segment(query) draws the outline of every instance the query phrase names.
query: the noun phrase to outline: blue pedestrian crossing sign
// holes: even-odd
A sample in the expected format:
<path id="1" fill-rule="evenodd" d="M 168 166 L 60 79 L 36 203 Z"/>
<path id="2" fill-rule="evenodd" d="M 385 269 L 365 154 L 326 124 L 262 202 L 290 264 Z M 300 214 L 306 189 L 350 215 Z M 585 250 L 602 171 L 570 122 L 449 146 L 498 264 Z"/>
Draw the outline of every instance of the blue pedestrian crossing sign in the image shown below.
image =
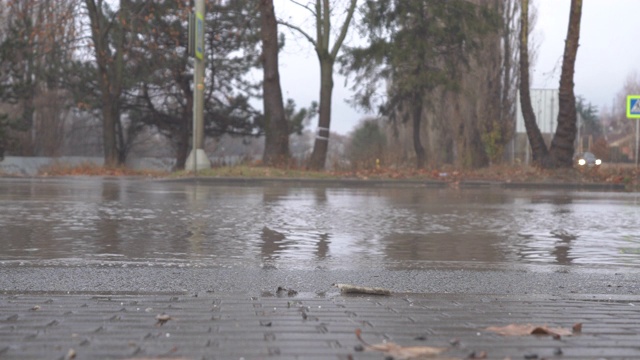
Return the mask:
<path id="1" fill-rule="evenodd" d="M 627 97 L 627 101 L 626 110 L 627 118 L 632 119 L 640 119 L 640 95 L 628 95 Z"/>

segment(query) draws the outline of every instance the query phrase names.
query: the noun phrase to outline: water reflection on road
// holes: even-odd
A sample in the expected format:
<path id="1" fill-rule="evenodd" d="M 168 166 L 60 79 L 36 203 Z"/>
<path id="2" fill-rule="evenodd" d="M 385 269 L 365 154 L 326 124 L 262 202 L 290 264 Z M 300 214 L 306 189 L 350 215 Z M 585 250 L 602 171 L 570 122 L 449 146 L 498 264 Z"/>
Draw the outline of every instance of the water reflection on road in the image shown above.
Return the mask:
<path id="1" fill-rule="evenodd" d="M 205 266 L 227 266 L 241 264 L 262 264 L 283 267 L 352 267 L 364 264 L 400 267 L 432 266 L 438 264 L 475 265 L 492 263 L 549 264 L 640 265 L 640 194 L 549 191 L 464 190 L 415 188 L 345 188 L 288 186 L 283 184 L 260 186 L 236 186 L 122 179 L 90 179 L 24 180 L 0 179 L 0 261 L 75 262 L 123 262 L 196 263 Z"/>

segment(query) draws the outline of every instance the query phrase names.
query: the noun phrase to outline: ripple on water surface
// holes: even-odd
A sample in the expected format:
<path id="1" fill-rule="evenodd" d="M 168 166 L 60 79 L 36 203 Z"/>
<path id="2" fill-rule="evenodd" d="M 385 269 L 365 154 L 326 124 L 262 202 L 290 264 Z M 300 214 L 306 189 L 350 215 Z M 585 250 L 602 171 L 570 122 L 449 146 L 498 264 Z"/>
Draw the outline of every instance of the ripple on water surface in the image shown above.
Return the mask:
<path id="1" fill-rule="evenodd" d="M 128 180 L 87 179 L 70 181 L 4 181 L 0 183 L 0 258 L 5 264 L 22 261 L 110 264 L 114 263 L 216 266 L 269 266 L 311 268 L 344 268 L 370 266 L 417 267 L 451 264 L 457 266 L 478 266 L 494 264 L 613 265 L 640 265 L 640 199 L 638 194 L 543 191 L 465 190 L 414 188 L 353 188 L 262 186 L 222 186 Z"/>

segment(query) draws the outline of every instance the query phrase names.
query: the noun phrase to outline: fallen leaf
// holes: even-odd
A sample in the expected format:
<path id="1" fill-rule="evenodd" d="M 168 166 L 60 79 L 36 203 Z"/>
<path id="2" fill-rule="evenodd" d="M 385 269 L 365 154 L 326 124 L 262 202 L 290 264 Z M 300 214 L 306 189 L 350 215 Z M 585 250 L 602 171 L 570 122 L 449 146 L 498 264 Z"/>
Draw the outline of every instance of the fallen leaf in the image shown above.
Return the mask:
<path id="1" fill-rule="evenodd" d="M 448 349 L 444 348 L 440 348 L 424 346 L 414 346 L 404 347 L 391 342 L 387 343 L 377 344 L 366 346 L 366 350 L 370 350 L 383 352 L 391 356 L 395 359 L 416 359 L 424 357 L 433 357 L 442 353 Z"/>
<path id="2" fill-rule="evenodd" d="M 153 358 L 147 357 L 143 357 L 139 358 L 129 358 L 124 360 L 156 360 L 159 358 L 155 357 Z M 164 357 L 161 359 L 166 360 L 188 360 L 185 358 L 166 358 Z"/>
<path id="3" fill-rule="evenodd" d="M 445 348 L 441 348 L 425 346 L 401 346 L 392 342 L 377 344 L 369 344 L 361 338 L 361 329 L 357 328 L 355 332 L 358 339 L 364 346 L 365 350 L 382 352 L 395 359 L 404 359 L 408 360 L 412 359 L 435 358 L 440 354 L 449 349 Z"/>
<path id="4" fill-rule="evenodd" d="M 546 326 L 542 326 L 527 324 L 510 324 L 510 325 L 499 327 L 495 326 L 487 327 L 486 330 L 490 331 L 506 336 L 516 336 L 539 335 L 549 335 L 554 337 L 567 336 L 572 335 L 573 331 L 568 329 L 562 328 L 555 328 Z"/>
<path id="5" fill-rule="evenodd" d="M 572 326 L 572 331 L 575 335 L 575 333 L 581 333 L 582 331 L 582 323 L 577 323 Z"/>

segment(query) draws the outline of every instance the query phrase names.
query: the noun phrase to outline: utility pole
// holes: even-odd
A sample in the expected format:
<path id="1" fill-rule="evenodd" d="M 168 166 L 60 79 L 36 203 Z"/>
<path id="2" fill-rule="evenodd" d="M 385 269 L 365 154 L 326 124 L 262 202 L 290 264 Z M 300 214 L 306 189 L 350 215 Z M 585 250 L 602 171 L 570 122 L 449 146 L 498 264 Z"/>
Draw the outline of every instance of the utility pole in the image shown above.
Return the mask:
<path id="1" fill-rule="evenodd" d="M 204 97 L 205 51 L 205 0 L 195 0 L 195 13 L 190 20 L 190 51 L 194 59 L 194 90 L 193 113 L 193 133 L 192 150 L 185 164 L 186 170 L 193 171 L 197 175 L 197 170 L 207 169 L 211 167 L 210 162 L 203 148 L 204 142 L 204 126 L 203 122 Z"/>

